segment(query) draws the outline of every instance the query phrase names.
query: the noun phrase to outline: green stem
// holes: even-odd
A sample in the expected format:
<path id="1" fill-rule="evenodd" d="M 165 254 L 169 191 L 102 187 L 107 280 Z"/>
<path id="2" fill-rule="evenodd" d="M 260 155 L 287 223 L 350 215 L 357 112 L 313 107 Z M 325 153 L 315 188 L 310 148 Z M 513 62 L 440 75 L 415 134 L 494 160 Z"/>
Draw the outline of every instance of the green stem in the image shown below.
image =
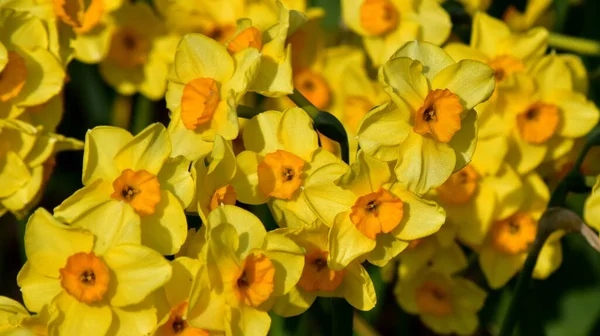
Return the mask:
<path id="1" fill-rule="evenodd" d="M 583 55 L 600 56 L 600 43 L 592 40 L 581 38 L 555 33 L 550 33 L 548 40 L 548 45 L 553 48 L 575 52 Z"/>
<path id="2" fill-rule="evenodd" d="M 237 113 L 238 117 L 246 119 L 250 119 L 262 112 L 264 110 L 253 107 L 244 105 L 238 105 L 237 108 Z"/>
<path id="3" fill-rule="evenodd" d="M 141 94 L 138 94 L 135 98 L 134 112 L 132 124 L 132 130 L 133 134 L 136 134 L 143 130 L 155 120 L 155 107 L 154 102 L 150 100 Z"/>
<path id="4" fill-rule="evenodd" d="M 301 94 L 298 90 L 294 89 L 293 93 L 288 96 L 296 105 L 306 111 L 312 118 L 315 124 L 315 128 L 324 135 L 340 144 L 342 160 L 347 163 L 349 163 L 349 147 L 347 134 L 343 125 L 336 117 L 329 113 L 321 111 L 314 106 L 310 101 Z"/>

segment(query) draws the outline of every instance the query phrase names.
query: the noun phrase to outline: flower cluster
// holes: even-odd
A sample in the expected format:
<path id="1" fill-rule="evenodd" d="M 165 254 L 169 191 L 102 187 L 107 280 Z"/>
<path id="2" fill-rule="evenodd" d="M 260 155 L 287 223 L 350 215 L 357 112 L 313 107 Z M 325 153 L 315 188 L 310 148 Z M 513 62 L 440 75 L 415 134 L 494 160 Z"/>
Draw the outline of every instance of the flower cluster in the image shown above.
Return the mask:
<path id="1" fill-rule="evenodd" d="M 570 153 L 598 122 L 600 111 L 586 96 L 588 74 L 577 55 L 548 53 L 548 30 L 534 25 L 528 14 L 513 13 L 511 26 L 481 12 L 490 1 L 462 1 L 473 16 L 472 34 L 468 46 L 451 37 L 451 18 L 436 0 L 341 0 L 343 23 L 361 42 L 332 46 L 320 25 L 325 13 L 300 1 L 211 1 L 159 0 L 149 3 L 111 0 L 67 0 L 41 1 L 19 0 L 0 2 L 0 211 L 25 216 L 30 212 L 51 172 L 54 152 L 83 148 L 82 187 L 50 212 L 40 207 L 29 216 L 24 239 L 27 260 L 17 278 L 25 306 L 0 296 L 0 330 L 26 330 L 35 335 L 267 335 L 273 313 L 287 318 L 306 312 L 318 297 L 341 297 L 357 310 L 371 310 L 378 301 L 368 267 L 378 266 L 387 281 L 394 281 L 397 303 L 436 333 L 470 335 L 478 329 L 477 315 L 487 296 L 483 288 L 501 288 L 522 269 L 551 196 L 546 181 L 556 181 L 573 159 Z M 61 92 L 66 79 L 65 68 L 72 60 L 99 65 L 100 76 L 121 95 L 140 94 L 152 100 L 165 99 L 170 118 L 167 126 L 155 122 L 136 134 L 115 126 L 97 126 L 86 133 L 84 143 L 54 133 L 63 111 Z M 561 265 L 561 230 L 545 242 L 534 269 L 534 278 L 545 279 Z M 587 222 L 600 229 L 600 181 L 586 204 Z M 480 267 L 486 280 L 478 283 L 467 275 L 475 267 Z M 324 115 L 335 117 L 342 127 L 324 123 Z"/>

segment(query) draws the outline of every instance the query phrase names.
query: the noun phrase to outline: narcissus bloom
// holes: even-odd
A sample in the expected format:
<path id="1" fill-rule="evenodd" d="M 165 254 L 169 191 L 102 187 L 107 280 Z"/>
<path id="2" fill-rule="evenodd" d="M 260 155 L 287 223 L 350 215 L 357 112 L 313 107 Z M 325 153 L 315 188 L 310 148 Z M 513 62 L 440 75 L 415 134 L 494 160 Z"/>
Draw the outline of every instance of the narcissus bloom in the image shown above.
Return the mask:
<path id="1" fill-rule="evenodd" d="M 20 120 L 0 119 L 0 185 L 0 216 L 8 211 L 19 217 L 23 217 L 34 205 L 41 195 L 41 190 L 45 184 L 52 169 L 53 156 L 57 151 L 82 148 L 82 144 L 77 140 L 46 132 Z"/>
<path id="2" fill-rule="evenodd" d="M 504 164 L 496 175 L 482 173 L 476 164 L 472 163 L 452 174 L 447 181 L 432 191 L 431 198 L 440 204 L 445 210 L 447 214 L 446 226 L 451 226 L 460 241 L 471 246 L 477 246 L 483 243 L 490 226 L 495 219 L 502 218 L 518 209 L 523 199 L 523 195 L 521 191 L 522 185 L 520 177 L 509 165 Z"/>
<path id="3" fill-rule="evenodd" d="M 257 15 L 238 20 L 236 33 L 226 43 L 228 53 L 235 54 L 247 48 L 253 48 L 261 52 L 261 59 L 255 80 L 250 83 L 248 90 L 257 92 L 263 95 L 275 97 L 293 93 L 291 45 L 285 43 L 287 38 L 300 26 L 307 21 L 306 16 L 299 12 L 287 9 L 280 1 L 271 0 L 255 5 L 261 7 L 258 11 Z M 264 14 L 270 12 L 277 15 L 271 18 Z"/>
<path id="4" fill-rule="evenodd" d="M 555 14 L 553 11 L 552 0 L 527 0 L 527 3 L 523 12 L 519 11 L 515 6 L 511 5 L 507 8 L 503 16 L 503 20 L 507 23 L 512 30 L 519 31 L 523 31 L 535 26 L 542 26 L 550 29 L 554 23 L 555 19 Z"/>
<path id="5" fill-rule="evenodd" d="M 379 78 L 392 101 L 370 111 L 361 122 L 358 132 L 359 145 L 367 153 L 385 161 L 397 161 L 394 169 L 399 182 L 413 192 L 420 194 L 440 185 L 454 172 L 465 166 L 471 159 L 477 139 L 477 113 L 472 109 L 490 97 L 494 89 L 494 71 L 488 66 L 475 60 L 463 60 L 457 63 L 439 47 L 428 43 L 410 42 L 399 49 L 379 70 Z"/>
<path id="6" fill-rule="evenodd" d="M 575 138 L 582 137 L 591 130 L 600 118 L 600 112 L 594 103 L 586 99 L 584 95 L 573 90 L 573 82 L 571 76 L 571 72 L 563 59 L 551 54 L 540 59 L 533 67 L 531 71 L 531 77 L 524 75 L 516 75 L 515 80 L 515 85 L 506 95 L 504 115 L 504 125 L 509 136 L 509 150 L 506 158 L 509 164 L 513 165 L 519 173 L 524 174 L 538 167 L 542 162 L 554 160 L 567 154 L 574 145 Z"/>
<path id="7" fill-rule="evenodd" d="M 397 269 L 399 281 L 404 281 L 413 276 L 428 270 L 443 274 L 450 275 L 454 274 L 467 268 L 467 259 L 461 247 L 455 241 L 451 241 L 447 246 L 442 245 L 435 235 L 421 239 L 412 241 L 406 249 L 398 256 L 399 264 Z"/>
<path id="8" fill-rule="evenodd" d="M 328 263 L 329 267 L 335 270 L 343 269 L 357 258 L 365 257 L 374 265 L 383 266 L 407 247 L 409 241 L 425 237 L 438 231 L 445 219 L 445 211 L 434 202 L 425 200 L 404 188 L 398 183 L 390 184 L 392 177 L 388 164 L 371 157 L 360 151 L 357 160 L 349 167 L 342 163 L 333 163 L 316 170 L 306 181 L 304 193 L 310 206 L 323 222 L 330 226 Z"/>
<path id="9" fill-rule="evenodd" d="M 317 297 L 343 297 L 355 308 L 364 311 L 373 309 L 377 300 L 374 287 L 370 276 L 358 260 L 352 262 L 342 270 L 333 270 L 328 267 L 327 262 L 329 253 L 328 246 L 328 239 L 329 227 L 318 221 L 311 224 L 298 224 L 296 229 L 285 228 L 276 231 L 289 238 L 305 250 L 304 256 L 305 262 L 300 279 L 296 285 L 289 293 L 277 299 L 273 310 L 276 314 L 286 317 L 298 315 L 306 311 L 312 304 Z"/>
<path id="10" fill-rule="evenodd" d="M 491 288 L 499 288 L 505 285 L 523 266 L 531 245 L 534 241 L 538 230 L 538 221 L 545 210 L 549 199 L 549 192 L 545 184 L 538 175 L 532 173 L 523 177 L 523 198 L 522 203 L 518 209 L 512 213 L 508 213 L 506 217 L 497 219 L 491 226 L 484 242 L 479 248 L 479 264 Z M 541 251 L 534 270 L 533 277 L 539 279 L 545 279 L 560 266 L 562 259 L 562 249 L 559 239 L 565 232 L 554 232 L 546 242 Z"/>
<path id="11" fill-rule="evenodd" d="M 303 192 L 305 181 L 316 169 L 330 163 L 340 161 L 332 154 L 319 147 L 317 134 L 313 127 L 313 121 L 304 110 L 297 108 L 290 108 L 282 113 L 277 111 L 268 111 L 261 113 L 254 117 L 246 124 L 242 135 L 246 150 L 237 155 L 237 172 L 233 182 L 238 200 L 248 204 L 262 204 L 268 202 L 280 226 L 286 226 L 286 216 L 290 213 L 300 218 L 305 222 L 312 222 L 317 218 L 307 204 Z"/>
<path id="12" fill-rule="evenodd" d="M 271 321 L 268 313 L 277 298 L 290 292 L 301 277 L 304 261 L 303 249 L 277 231 L 267 232 L 258 218 L 249 212 L 231 205 L 223 205 L 209 214 L 207 226 L 207 250 L 205 263 L 210 283 L 210 290 L 223 299 L 225 304 L 222 310 L 213 309 L 201 317 L 190 316 L 192 325 L 212 330 L 218 323 L 222 323 L 222 330 L 228 335 L 246 335 L 250 333 L 258 335 L 267 335 Z M 192 296 L 199 295 L 196 291 L 206 289 L 194 287 Z M 196 302 L 190 302 L 190 306 L 205 304 L 200 300 Z M 225 318 L 218 321 L 214 316 L 221 316 Z"/>
<path id="13" fill-rule="evenodd" d="M 42 21 L 36 17 L 26 12 L 17 12 L 13 9 L 3 8 L 0 12 L 0 116 L 13 118 L 19 116 L 26 108 L 44 103 L 61 91 L 64 81 L 65 73 L 59 61 L 49 50 L 49 41 L 48 32 Z"/>
<path id="14" fill-rule="evenodd" d="M 362 36 L 365 47 L 374 65 L 378 66 L 384 63 L 396 50 L 399 46 L 409 41 L 424 41 L 439 45 L 445 42 L 451 31 L 452 24 L 449 16 L 436 0 L 424 0 L 416 2 L 400 0 L 342 0 L 342 14 L 345 24 L 356 33 Z"/>
<path id="15" fill-rule="evenodd" d="M 46 305 L 50 305 L 48 330 L 50 335 L 69 335 L 142 334 L 149 333 L 156 324 L 155 310 L 150 303 L 144 301 L 149 294 L 167 282 L 171 275 L 171 268 L 167 260 L 155 251 L 139 245 L 140 239 L 139 230 L 135 232 L 135 225 L 131 225 L 121 232 L 114 234 L 114 240 L 109 244 L 105 241 L 96 241 L 94 234 L 79 227 L 61 224 L 44 209 L 39 209 L 30 218 L 25 231 L 25 247 L 28 260 L 19 273 L 17 280 L 22 292 L 26 306 L 30 311 L 39 312 Z M 135 222 L 135 217 L 127 207 L 118 204 L 111 209 L 114 215 L 128 217 Z M 106 211 L 89 219 L 95 225 L 106 225 Z"/>
<path id="16" fill-rule="evenodd" d="M 216 133 L 228 140 L 233 140 L 238 136 L 239 128 L 236 109 L 238 101 L 243 97 L 259 66 L 261 57 L 259 51 L 254 48 L 247 48 L 231 56 L 223 45 L 205 36 L 197 34 L 189 34 L 182 39 L 177 48 L 174 64 L 169 75 L 169 82 L 166 98 L 168 107 L 171 111 L 171 121 L 168 128 L 173 142 L 173 155 L 182 155 L 193 161 L 210 152 Z"/>
<path id="17" fill-rule="evenodd" d="M 158 18 L 149 5 L 140 2 L 133 4 L 127 2 L 111 15 L 115 25 L 111 28 L 110 43 L 107 54 L 100 65 L 100 72 L 103 78 L 122 95 L 130 95 L 139 92 L 150 99 L 157 100 L 164 96 L 167 86 L 167 77 L 170 65 L 173 61 L 173 51 L 180 37 L 173 35 L 168 35 L 163 22 Z"/>
<path id="18" fill-rule="evenodd" d="M 39 314 L 31 315 L 19 302 L 3 296 L 0 296 L 0 331 L 5 335 L 41 336 L 46 336 L 48 333 L 47 325 L 49 316 L 47 306 L 45 306 Z"/>
<path id="19" fill-rule="evenodd" d="M 85 144 L 82 182 L 85 186 L 54 209 L 56 217 L 68 223 L 81 218 L 94 209 L 107 203 L 123 203 L 132 208 L 140 219 L 141 226 L 142 244 L 150 247 L 165 255 L 175 254 L 186 239 L 187 227 L 184 209 L 192 200 L 194 192 L 194 185 L 188 169 L 190 162 L 182 157 L 169 158 L 171 146 L 168 133 L 162 124 L 154 123 L 135 136 L 124 130 L 116 127 L 100 126 L 88 131 Z M 117 219 L 108 224 L 111 229 L 94 233 L 98 236 L 103 236 L 112 230 L 118 230 L 122 223 Z M 84 222 L 84 228 L 95 231 Z"/>
<path id="20" fill-rule="evenodd" d="M 215 138 L 213 149 L 209 155 L 203 160 L 197 160 L 195 164 L 196 200 L 196 208 L 203 222 L 206 222 L 208 214 L 222 204 L 226 204 L 235 205 L 237 198 L 236 190 L 233 185 L 233 179 L 236 173 L 237 168 L 235 155 L 230 144 L 218 135 Z"/>
<path id="21" fill-rule="evenodd" d="M 477 312 L 482 308 L 486 297 L 486 292 L 471 281 L 460 277 L 426 270 L 404 281 L 399 281 L 395 288 L 395 294 L 399 304 L 407 312 L 419 315 L 422 322 L 429 328 L 439 334 L 446 334 L 471 335 L 476 331 L 478 324 Z"/>
<path id="22" fill-rule="evenodd" d="M 596 182 L 593 188 L 592 192 L 588 198 L 585 203 L 584 214 L 584 218 L 586 223 L 591 226 L 600 231 L 600 178 L 597 176 Z"/>

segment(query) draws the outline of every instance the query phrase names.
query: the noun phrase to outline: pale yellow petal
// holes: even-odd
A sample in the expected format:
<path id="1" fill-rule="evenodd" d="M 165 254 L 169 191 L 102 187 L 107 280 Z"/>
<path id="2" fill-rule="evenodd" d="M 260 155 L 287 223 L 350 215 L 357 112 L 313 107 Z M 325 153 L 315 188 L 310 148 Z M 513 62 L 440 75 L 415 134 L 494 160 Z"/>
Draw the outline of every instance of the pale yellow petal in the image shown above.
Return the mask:
<path id="1" fill-rule="evenodd" d="M 171 143 L 167 131 L 163 125 L 159 123 L 155 123 L 148 126 L 125 145 L 115 156 L 114 161 L 120 172 L 126 169 L 131 169 L 135 171 L 145 170 L 152 174 L 157 175 L 171 152 Z"/>
<path id="2" fill-rule="evenodd" d="M 51 304 L 57 308 L 51 312 L 51 318 L 49 322 L 48 329 L 50 335 L 94 335 L 101 336 L 106 335 L 113 319 L 110 306 L 106 305 L 90 305 L 80 302 L 65 292 L 61 292 Z"/>
<path id="3" fill-rule="evenodd" d="M 142 244 L 152 248 L 164 255 L 172 255 L 178 252 L 181 246 L 185 241 L 187 234 L 187 220 L 183 209 L 178 199 L 170 192 L 166 190 L 161 190 L 161 201 L 156 206 L 155 211 L 152 215 L 141 217 L 141 236 Z"/>
<path id="4" fill-rule="evenodd" d="M 88 185 L 98 179 L 103 179 L 111 183 L 120 173 L 113 162 L 115 156 L 133 137 L 130 133 L 123 129 L 110 126 L 98 126 L 86 133 L 86 138 L 84 152 L 84 159 L 82 181 L 84 185 Z"/>

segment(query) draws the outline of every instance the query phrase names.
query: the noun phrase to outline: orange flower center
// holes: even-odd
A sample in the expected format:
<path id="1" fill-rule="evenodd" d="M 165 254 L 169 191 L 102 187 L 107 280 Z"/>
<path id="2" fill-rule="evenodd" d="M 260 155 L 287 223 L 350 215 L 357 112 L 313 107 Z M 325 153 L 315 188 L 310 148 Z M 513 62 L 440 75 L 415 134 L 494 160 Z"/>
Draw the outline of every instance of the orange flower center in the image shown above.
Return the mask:
<path id="1" fill-rule="evenodd" d="M 316 107 L 321 110 L 325 109 L 329 106 L 331 98 L 330 89 L 325 79 L 320 75 L 308 69 L 304 69 L 294 74 L 294 87 L 312 103 Z"/>
<path id="2" fill-rule="evenodd" d="M 492 244 L 495 249 L 502 252 L 513 255 L 527 252 L 530 245 L 534 242 L 537 232 L 537 221 L 528 214 L 526 213 L 517 213 L 507 219 L 495 222 L 492 227 L 491 232 Z"/>
<path id="3" fill-rule="evenodd" d="M 524 66 L 519 59 L 509 55 L 502 55 L 495 58 L 489 62 L 489 66 L 495 71 L 495 79 L 499 82 L 503 80 L 512 74 L 517 72 L 521 72 L 525 70 Z"/>
<path id="4" fill-rule="evenodd" d="M 518 115 L 517 116 L 517 128 L 522 139 L 527 142 L 535 144 L 543 144 L 551 138 L 557 130 L 559 122 L 559 111 L 556 105 L 539 102 L 533 104 L 524 112 Z"/>
<path id="5" fill-rule="evenodd" d="M 447 288 L 431 281 L 425 281 L 416 291 L 416 303 L 420 311 L 420 312 L 433 315 L 437 317 L 442 317 L 450 315 L 453 311 L 452 298 Z"/>
<path id="6" fill-rule="evenodd" d="M 222 204 L 235 205 L 236 201 L 236 193 L 234 187 L 229 184 L 216 190 L 213 195 L 210 202 L 209 207 L 211 211 L 218 207 L 218 206 Z"/>
<path id="7" fill-rule="evenodd" d="M 371 109 L 374 105 L 367 99 L 363 97 L 359 96 L 349 96 L 345 98 L 344 105 L 344 115 L 343 119 L 344 125 L 348 128 L 351 133 L 356 134 L 361 120 Z"/>
<path id="8" fill-rule="evenodd" d="M 461 120 L 460 116 L 463 112 L 463 108 L 458 97 L 447 89 L 437 89 L 429 92 L 422 107 L 416 112 L 415 119 L 415 124 L 413 130 L 417 133 L 423 135 L 430 134 L 436 140 L 440 142 L 446 143 L 450 141 L 455 133 L 461 128 Z"/>
<path id="9" fill-rule="evenodd" d="M 260 51 L 262 47 L 262 35 L 260 31 L 255 27 L 248 27 L 240 32 L 228 43 L 227 48 L 230 53 L 234 54 L 238 52 L 247 48 L 254 48 Z"/>
<path id="10" fill-rule="evenodd" d="M 326 251 L 314 250 L 305 255 L 305 264 L 298 284 L 305 292 L 322 291 L 332 291 L 338 288 L 344 277 L 346 271 L 334 271 L 328 268 L 327 263 L 328 252 Z"/>
<path id="11" fill-rule="evenodd" d="M 104 0 L 54 0 L 53 2 L 55 14 L 66 24 L 74 28 L 77 33 L 87 33 L 99 23 L 104 13 Z"/>
<path id="12" fill-rule="evenodd" d="M 87 253 L 81 252 L 70 256 L 67 260 L 65 267 L 60 269 L 61 279 L 61 285 L 64 290 L 79 301 L 86 303 L 92 303 L 100 301 L 108 290 L 109 278 L 109 272 L 107 267 L 102 260 L 97 257 L 93 252 Z"/>
<path id="13" fill-rule="evenodd" d="M 188 306 L 188 302 L 184 301 L 175 307 L 171 309 L 170 313 L 169 318 L 165 324 L 160 328 L 159 334 L 165 336 L 207 336 L 210 334 L 208 332 L 202 329 L 191 327 L 185 319 L 184 316 L 186 314 Z"/>
<path id="14" fill-rule="evenodd" d="M 437 188 L 437 191 L 442 203 L 450 205 L 462 205 L 468 203 L 473 197 L 477 191 L 479 176 L 475 169 L 471 166 L 467 164 L 464 168 L 453 174 L 449 178 L 446 182 Z"/>
<path id="15" fill-rule="evenodd" d="M 17 53 L 13 51 L 8 51 L 8 61 L 4 68 L 0 72 L 0 102 L 6 102 L 16 97 L 20 93 L 24 86 L 27 78 L 27 68 L 24 59 Z"/>
<path id="16" fill-rule="evenodd" d="M 400 222 L 403 216 L 403 202 L 385 189 L 380 188 L 377 192 L 370 193 L 364 196 L 359 197 L 351 209 L 350 218 L 360 232 L 372 240 L 376 240 L 376 235 L 382 232 L 387 233 L 391 232 Z"/>
<path id="17" fill-rule="evenodd" d="M 111 197 L 130 204 L 136 211 L 141 216 L 154 214 L 156 205 L 161 201 L 160 185 L 156 176 L 144 170 L 134 172 L 131 168 L 122 171 L 121 175 L 113 181 L 113 187 L 114 191 Z"/>
<path id="18" fill-rule="evenodd" d="M 107 58 L 124 68 L 132 68 L 143 64 L 147 61 L 151 47 L 150 41 L 144 36 L 136 30 L 129 28 L 120 28 L 113 33 Z"/>
<path id="19" fill-rule="evenodd" d="M 257 170 L 258 174 L 258 182 L 260 190 L 266 195 L 282 199 L 291 199 L 296 190 L 300 187 L 303 181 L 302 176 L 303 169 L 305 162 L 299 157 L 289 152 L 282 150 L 277 150 L 276 152 L 268 153 L 259 165 Z"/>
<path id="20" fill-rule="evenodd" d="M 275 269 L 270 259 L 262 254 L 250 254 L 245 259 L 236 282 L 234 284 L 234 290 L 238 299 L 245 304 L 253 307 L 257 307 L 268 299 L 273 291 L 274 287 L 274 281 Z"/>
<path id="21" fill-rule="evenodd" d="M 372 35 L 381 35 L 389 32 L 393 30 L 397 27 L 399 19 L 399 14 L 393 4 L 388 0 L 365 0 L 360 7 L 360 25 L 366 32 Z"/>
<path id="22" fill-rule="evenodd" d="M 181 118 L 185 127 L 190 130 L 194 130 L 200 125 L 210 122 L 216 110 L 220 100 L 220 96 L 218 82 L 211 78 L 203 78 L 197 78 L 187 83 L 184 88 L 181 100 Z"/>

